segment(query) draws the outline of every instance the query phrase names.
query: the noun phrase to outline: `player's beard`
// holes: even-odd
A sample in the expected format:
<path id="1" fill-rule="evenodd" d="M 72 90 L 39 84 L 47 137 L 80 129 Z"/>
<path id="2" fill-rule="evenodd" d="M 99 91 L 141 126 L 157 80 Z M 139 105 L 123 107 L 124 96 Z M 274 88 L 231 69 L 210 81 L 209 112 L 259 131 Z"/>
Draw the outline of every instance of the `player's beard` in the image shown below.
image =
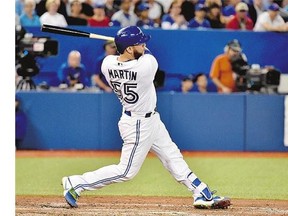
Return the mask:
<path id="1" fill-rule="evenodd" d="M 140 52 L 134 49 L 133 52 L 134 58 L 138 60 L 143 54 L 143 52 Z"/>

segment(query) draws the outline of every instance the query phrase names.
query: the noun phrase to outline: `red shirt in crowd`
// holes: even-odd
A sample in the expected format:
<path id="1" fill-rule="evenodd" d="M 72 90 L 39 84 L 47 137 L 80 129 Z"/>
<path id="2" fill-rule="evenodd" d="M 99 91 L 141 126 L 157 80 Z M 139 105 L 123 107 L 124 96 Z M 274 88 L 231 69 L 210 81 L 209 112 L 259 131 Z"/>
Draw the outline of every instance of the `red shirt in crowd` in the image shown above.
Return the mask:
<path id="1" fill-rule="evenodd" d="M 106 16 L 103 20 L 99 21 L 95 20 L 96 19 L 91 18 L 86 21 L 88 21 L 88 25 L 92 27 L 109 27 L 110 19 L 107 17 Z"/>
<path id="2" fill-rule="evenodd" d="M 252 20 L 252 19 L 247 16 L 242 20 L 242 22 L 241 21 L 241 19 L 236 15 L 234 15 L 232 19 L 226 24 L 226 28 L 228 29 L 239 30 L 253 30 L 254 24 Z M 241 27 L 241 22 L 242 24 L 242 26 Z"/>

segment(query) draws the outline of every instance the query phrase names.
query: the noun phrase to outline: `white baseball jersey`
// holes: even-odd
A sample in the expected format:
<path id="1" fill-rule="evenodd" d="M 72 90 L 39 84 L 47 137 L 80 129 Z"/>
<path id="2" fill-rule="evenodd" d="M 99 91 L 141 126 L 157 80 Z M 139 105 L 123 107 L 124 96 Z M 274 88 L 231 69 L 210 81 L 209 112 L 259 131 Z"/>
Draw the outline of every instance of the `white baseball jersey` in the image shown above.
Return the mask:
<path id="1" fill-rule="evenodd" d="M 117 60 L 118 56 L 114 55 L 107 56 L 103 61 L 101 69 L 107 81 L 111 87 L 117 95 L 123 107 L 126 111 L 130 111 L 136 113 L 147 113 L 153 111 L 156 107 L 156 91 L 153 82 L 158 66 L 156 59 L 150 54 L 145 54 L 137 60 L 132 60 L 125 62 L 121 62 Z"/>
<path id="2" fill-rule="evenodd" d="M 117 60 L 118 56 L 111 55 L 106 57 L 103 61 L 102 66 L 102 72 L 122 103 L 124 111 L 118 123 L 119 130 L 123 141 L 121 152 L 121 156 L 119 164 L 110 165 L 79 175 L 72 175 L 67 178 L 70 185 L 79 196 L 83 190 L 95 190 L 111 184 L 130 180 L 138 173 L 148 153 L 153 152 L 159 158 L 163 165 L 173 176 L 177 181 L 182 183 L 190 190 L 194 192 L 194 197 L 204 196 L 208 200 L 212 200 L 212 195 L 206 184 L 200 181 L 196 175 L 189 168 L 176 144 L 172 140 L 164 124 L 161 120 L 159 113 L 153 110 L 156 108 L 156 91 L 153 82 L 158 66 L 156 59 L 150 54 L 144 54 L 137 60 L 132 60 L 125 62 L 121 62 Z"/>

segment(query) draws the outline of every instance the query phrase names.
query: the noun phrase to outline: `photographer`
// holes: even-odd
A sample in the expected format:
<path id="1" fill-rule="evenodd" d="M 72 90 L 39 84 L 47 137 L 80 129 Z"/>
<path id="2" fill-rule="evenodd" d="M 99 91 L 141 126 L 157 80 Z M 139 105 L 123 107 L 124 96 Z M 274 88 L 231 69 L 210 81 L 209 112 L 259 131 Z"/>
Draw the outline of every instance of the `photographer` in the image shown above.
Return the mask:
<path id="1" fill-rule="evenodd" d="M 238 61 L 247 62 L 247 58 L 246 58 L 245 54 L 242 53 L 242 48 L 238 40 L 235 39 L 231 41 L 227 43 L 227 44 L 224 48 L 224 53 L 217 56 L 215 58 L 212 63 L 211 69 L 210 72 L 210 77 L 216 86 L 219 93 L 227 93 L 227 94 L 238 91 L 236 84 L 237 75 L 235 69 L 236 68 L 233 68 L 232 62 Z"/>

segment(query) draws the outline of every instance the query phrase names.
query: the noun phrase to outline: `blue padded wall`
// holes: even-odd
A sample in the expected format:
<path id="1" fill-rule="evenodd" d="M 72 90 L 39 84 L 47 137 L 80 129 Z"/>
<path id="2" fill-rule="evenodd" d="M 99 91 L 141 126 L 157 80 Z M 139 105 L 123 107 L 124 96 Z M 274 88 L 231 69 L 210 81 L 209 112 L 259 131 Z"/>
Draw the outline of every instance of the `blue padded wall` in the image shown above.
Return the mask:
<path id="1" fill-rule="evenodd" d="M 242 94 L 220 95 L 216 93 L 203 94 L 193 93 L 188 94 L 161 92 L 158 95 L 157 109 L 172 138 L 181 150 L 202 151 L 288 151 L 288 147 L 284 147 L 284 95 L 256 95 Z M 118 129 L 118 122 L 121 115 L 121 106 L 115 94 L 101 93 L 77 92 L 31 92 L 17 92 L 17 96 L 20 100 L 22 109 L 28 117 L 28 130 L 21 146 L 22 149 L 75 149 L 108 150 L 121 150 L 122 142 Z"/>

